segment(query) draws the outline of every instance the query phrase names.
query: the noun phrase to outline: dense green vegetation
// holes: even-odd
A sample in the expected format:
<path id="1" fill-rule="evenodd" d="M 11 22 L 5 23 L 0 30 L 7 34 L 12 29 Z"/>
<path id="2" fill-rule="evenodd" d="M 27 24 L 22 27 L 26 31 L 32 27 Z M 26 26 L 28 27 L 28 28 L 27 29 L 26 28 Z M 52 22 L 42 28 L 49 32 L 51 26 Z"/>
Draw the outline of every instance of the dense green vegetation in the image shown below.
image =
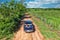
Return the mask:
<path id="1" fill-rule="evenodd" d="M 36 9 L 31 9 L 32 14 L 46 23 L 52 27 L 52 29 L 56 30 L 60 30 L 60 10 L 55 9 L 57 10 L 52 9 L 50 10 L 48 9 L 47 11 L 46 9 L 42 10 L 43 9 L 39 10 L 41 9 L 35 10 Z"/>
<path id="2" fill-rule="evenodd" d="M 22 5 L 21 4 L 16 2 L 16 4 L 13 0 L 12 2 L 1 4 L 0 5 L 0 40 L 3 40 L 5 37 L 6 40 L 10 40 L 10 37 L 12 37 L 14 32 L 15 32 L 16 29 L 19 21 L 21 20 L 22 15 L 26 12 L 26 8 Z"/>
<path id="3" fill-rule="evenodd" d="M 60 32 L 59 34 L 60 28 L 60 10 L 56 9 L 36 9 L 38 10 L 34 9 L 29 9 L 29 13 L 37 18 L 38 19 L 33 18 L 33 19 L 38 26 L 41 32 L 44 36 L 46 39 L 47 40 L 60 40 Z M 39 21 L 36 20 L 39 19 Z"/>

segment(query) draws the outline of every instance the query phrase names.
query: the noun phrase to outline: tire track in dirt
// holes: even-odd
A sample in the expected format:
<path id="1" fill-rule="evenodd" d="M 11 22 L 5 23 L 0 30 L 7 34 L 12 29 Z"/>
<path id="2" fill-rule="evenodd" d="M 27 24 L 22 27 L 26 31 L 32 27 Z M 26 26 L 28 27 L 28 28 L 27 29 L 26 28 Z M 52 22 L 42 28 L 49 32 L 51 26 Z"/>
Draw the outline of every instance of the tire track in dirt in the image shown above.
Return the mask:
<path id="1" fill-rule="evenodd" d="M 14 40 L 32 40 L 32 36 L 31 33 L 28 33 L 24 32 L 23 27 L 23 25 L 19 31 L 18 31 L 13 39 Z"/>
<path id="2" fill-rule="evenodd" d="M 30 33 L 26 33 L 24 30 L 24 25 L 23 23 L 21 27 L 14 36 L 13 40 L 44 40 L 44 38 L 38 29 L 39 28 L 35 25 L 37 24 L 32 23 L 34 24 L 35 28 L 35 32 Z M 33 22 L 33 21 L 30 17 L 29 20 L 31 20 Z M 25 20 L 27 20 L 26 18 Z"/>
<path id="3" fill-rule="evenodd" d="M 18 31 L 13 39 L 14 40 L 43 40 L 43 37 L 42 39 L 40 33 L 38 33 L 37 28 L 35 32 L 31 33 L 26 33 L 23 28 L 23 25 L 19 31 Z"/>
<path id="4" fill-rule="evenodd" d="M 22 32 L 21 39 L 19 40 L 32 40 L 32 38 L 31 33 L 26 33 L 23 28 L 22 26 Z"/>

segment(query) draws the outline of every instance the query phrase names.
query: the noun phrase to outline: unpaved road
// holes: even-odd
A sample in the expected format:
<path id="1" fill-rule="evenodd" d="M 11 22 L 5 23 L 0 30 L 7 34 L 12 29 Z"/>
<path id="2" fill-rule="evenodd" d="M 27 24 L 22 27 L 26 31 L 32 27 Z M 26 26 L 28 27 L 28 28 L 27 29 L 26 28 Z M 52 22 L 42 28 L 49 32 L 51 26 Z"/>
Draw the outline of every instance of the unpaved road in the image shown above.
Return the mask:
<path id="1" fill-rule="evenodd" d="M 24 28 L 23 24 L 22 24 L 20 29 L 18 30 L 13 39 L 14 40 L 44 40 L 44 38 L 38 29 L 38 28 L 34 23 L 35 27 L 35 32 L 30 33 L 26 33 L 24 30 Z"/>

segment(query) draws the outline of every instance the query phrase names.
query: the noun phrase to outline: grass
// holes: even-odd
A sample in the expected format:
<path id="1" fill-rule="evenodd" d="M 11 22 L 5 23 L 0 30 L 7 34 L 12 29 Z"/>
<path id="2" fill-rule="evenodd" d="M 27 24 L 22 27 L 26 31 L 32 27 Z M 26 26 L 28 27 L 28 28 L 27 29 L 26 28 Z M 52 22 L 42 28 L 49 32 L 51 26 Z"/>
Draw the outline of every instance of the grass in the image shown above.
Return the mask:
<path id="1" fill-rule="evenodd" d="M 41 21 L 36 21 L 36 19 L 33 19 L 36 24 L 38 25 L 39 29 L 45 38 L 45 40 L 60 40 L 60 39 L 57 33 L 52 31 L 44 25 L 44 23 L 40 20 Z"/>
<path id="2" fill-rule="evenodd" d="M 32 19 L 34 20 L 34 22 L 38 25 L 39 29 L 45 38 L 45 40 L 60 40 L 60 32 L 59 34 L 60 28 L 60 10 L 34 10 L 33 8 L 33 11 L 31 11 L 32 9 L 28 12 L 32 15 L 36 17 Z M 48 26 L 44 25 L 46 24 L 50 26 Z M 38 18 L 40 20 L 38 21 L 37 21 Z M 37 18 L 37 19 L 36 19 L 36 18 Z"/>
<path id="3" fill-rule="evenodd" d="M 26 9 L 23 5 L 19 3 L 14 3 L 16 2 L 11 0 L 10 2 L 6 2 L 2 4 L 0 4 L 0 40 L 11 40 L 11 39 L 14 35 L 14 34 L 19 28 L 20 22 L 22 18 L 22 17 L 26 11 Z"/>
<path id="4" fill-rule="evenodd" d="M 56 30 L 60 30 L 60 12 L 59 14 L 60 11 L 58 10 L 40 10 L 38 11 L 31 11 L 32 15 L 33 15 L 45 22 L 47 24 L 51 26 L 52 28 L 52 29 Z"/>

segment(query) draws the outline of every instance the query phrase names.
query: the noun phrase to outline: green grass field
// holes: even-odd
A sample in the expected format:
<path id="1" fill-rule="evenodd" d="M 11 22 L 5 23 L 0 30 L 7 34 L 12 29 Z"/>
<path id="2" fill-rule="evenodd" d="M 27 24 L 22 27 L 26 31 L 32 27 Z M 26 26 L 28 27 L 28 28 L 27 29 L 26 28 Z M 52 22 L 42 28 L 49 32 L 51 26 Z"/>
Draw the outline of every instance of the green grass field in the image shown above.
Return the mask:
<path id="1" fill-rule="evenodd" d="M 43 35 L 46 39 L 47 40 L 60 40 L 60 10 L 52 10 L 54 9 L 48 10 L 43 9 L 45 10 L 38 10 L 32 9 L 28 11 L 30 12 L 29 13 L 34 16 L 36 17 L 34 18 L 33 19 L 37 25 L 38 25 L 39 29 Z M 38 18 L 40 20 L 38 21 L 37 21 Z M 47 25 L 49 26 L 46 26 Z M 36 19 L 36 18 L 37 18 L 37 19 Z"/>

